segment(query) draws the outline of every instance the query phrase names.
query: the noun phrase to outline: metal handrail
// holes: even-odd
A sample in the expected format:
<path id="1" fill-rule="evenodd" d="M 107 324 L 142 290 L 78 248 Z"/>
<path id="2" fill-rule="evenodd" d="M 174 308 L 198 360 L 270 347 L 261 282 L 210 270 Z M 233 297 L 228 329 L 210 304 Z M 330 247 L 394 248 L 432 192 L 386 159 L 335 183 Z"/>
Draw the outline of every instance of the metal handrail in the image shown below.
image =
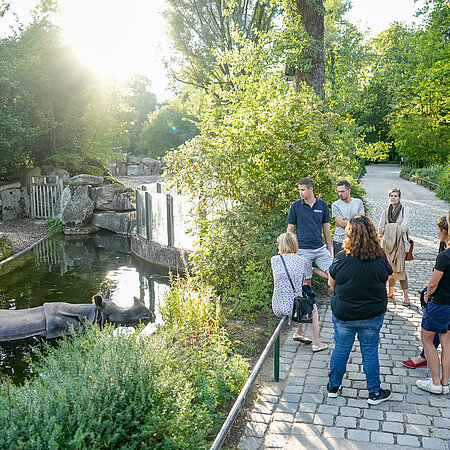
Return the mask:
<path id="1" fill-rule="evenodd" d="M 273 345 L 275 344 L 274 367 L 274 377 L 275 381 L 279 382 L 279 337 L 282 329 L 288 318 L 287 316 L 283 316 L 255 366 L 251 374 L 229 413 L 227 418 L 209 450 L 218 450 L 223 443 L 243 404 L 265 361 Z"/>

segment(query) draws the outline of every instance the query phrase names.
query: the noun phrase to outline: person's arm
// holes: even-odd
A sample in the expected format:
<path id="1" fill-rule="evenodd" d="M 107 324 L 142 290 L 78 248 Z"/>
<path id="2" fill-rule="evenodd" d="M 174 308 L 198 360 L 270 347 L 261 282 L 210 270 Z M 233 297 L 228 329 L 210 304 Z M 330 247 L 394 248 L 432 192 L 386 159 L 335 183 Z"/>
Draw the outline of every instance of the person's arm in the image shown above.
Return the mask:
<path id="1" fill-rule="evenodd" d="M 358 214 L 363 215 L 365 215 L 364 206 L 363 202 L 362 201 L 361 199 L 359 203 Z"/>
<path id="2" fill-rule="evenodd" d="M 348 220 L 343 219 L 343 217 L 341 216 L 336 216 L 335 218 L 336 224 L 340 227 L 345 229 L 348 223 Z"/>
<path id="3" fill-rule="evenodd" d="M 287 232 L 291 232 L 294 233 L 295 229 L 295 225 L 293 224 L 288 224 L 287 227 Z"/>
<path id="4" fill-rule="evenodd" d="M 381 216 L 378 227 L 378 233 L 381 238 L 384 234 L 384 232 L 386 224 L 386 214 L 384 210 Z"/>
<path id="5" fill-rule="evenodd" d="M 425 294 L 425 301 L 428 302 L 429 296 L 433 294 L 436 290 L 439 283 L 442 277 L 444 272 L 434 269 L 433 272 L 432 276 L 428 285 L 427 291 Z"/>
<path id="6" fill-rule="evenodd" d="M 328 278 L 328 284 L 331 290 L 334 291 L 335 286 L 336 282 L 335 281 L 330 275 Z"/>
<path id="7" fill-rule="evenodd" d="M 328 222 L 322 224 L 323 232 L 328 250 L 329 250 L 331 254 L 332 251 L 331 236 L 330 223 Z"/>

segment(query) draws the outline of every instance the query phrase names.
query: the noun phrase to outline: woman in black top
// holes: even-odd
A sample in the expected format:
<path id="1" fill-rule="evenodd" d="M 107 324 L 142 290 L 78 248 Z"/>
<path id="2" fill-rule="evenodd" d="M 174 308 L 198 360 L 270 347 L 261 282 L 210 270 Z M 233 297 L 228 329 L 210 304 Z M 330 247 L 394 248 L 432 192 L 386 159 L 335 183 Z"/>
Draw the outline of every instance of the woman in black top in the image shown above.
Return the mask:
<path id="1" fill-rule="evenodd" d="M 376 230 L 370 219 L 362 215 L 357 215 L 350 220 L 346 228 L 346 236 L 342 245 L 344 251 L 337 254 L 330 268 L 329 286 L 334 291 L 331 300 L 332 317 L 334 328 L 334 334 L 335 346 L 331 357 L 328 390 L 328 397 L 337 397 L 337 393 L 346 370 L 346 365 L 357 333 L 359 339 L 369 394 L 368 403 L 375 405 L 390 398 L 391 391 L 382 389 L 380 385 L 380 371 L 378 353 L 379 334 L 387 307 L 386 281 L 392 273 L 392 269 L 383 250 L 380 246 Z"/>
<path id="2" fill-rule="evenodd" d="M 437 394 L 449 394 L 448 381 L 450 377 L 450 333 L 447 331 L 450 323 L 450 248 L 439 253 L 436 259 L 435 267 L 426 292 L 424 298 L 427 305 L 423 313 L 421 336 L 426 358 L 431 374 L 431 378 L 416 380 L 416 384 L 420 389 Z M 441 242 L 450 243 L 449 229 L 450 217 L 449 213 L 437 220 L 437 233 Z M 439 356 L 437 350 L 433 344 L 435 333 L 438 333 L 442 349 L 441 361 L 439 361 Z M 440 376 L 440 366 L 442 366 L 442 379 Z"/>

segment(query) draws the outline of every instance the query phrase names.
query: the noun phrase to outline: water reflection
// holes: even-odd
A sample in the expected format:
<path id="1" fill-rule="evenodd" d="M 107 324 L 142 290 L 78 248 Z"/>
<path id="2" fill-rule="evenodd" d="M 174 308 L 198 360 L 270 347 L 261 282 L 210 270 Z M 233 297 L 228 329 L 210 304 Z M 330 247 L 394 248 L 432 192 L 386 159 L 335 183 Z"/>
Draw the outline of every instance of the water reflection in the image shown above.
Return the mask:
<path id="1" fill-rule="evenodd" d="M 46 302 L 89 303 L 92 296 L 97 293 L 104 293 L 109 286 L 112 300 L 121 307 L 133 306 L 134 297 L 140 299 L 155 315 L 155 322 L 160 322 L 161 318 L 157 307 L 168 287 L 167 271 L 136 258 L 130 252 L 128 237 L 106 232 L 100 232 L 87 236 L 54 236 L 42 242 L 25 254 L 0 267 L 0 308 L 13 309 L 23 309 L 39 306 Z M 9 374 L 18 383 L 31 372 L 27 359 L 30 354 L 30 347 L 41 346 L 41 338 L 30 338 L 17 341 L 0 344 L 0 374 Z"/>

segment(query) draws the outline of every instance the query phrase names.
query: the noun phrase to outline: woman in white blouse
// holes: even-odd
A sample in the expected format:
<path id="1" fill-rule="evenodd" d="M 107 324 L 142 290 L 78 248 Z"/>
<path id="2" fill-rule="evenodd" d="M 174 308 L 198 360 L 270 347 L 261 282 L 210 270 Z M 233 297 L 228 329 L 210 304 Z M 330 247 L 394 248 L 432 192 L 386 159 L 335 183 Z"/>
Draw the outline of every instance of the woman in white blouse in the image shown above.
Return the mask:
<path id="1" fill-rule="evenodd" d="M 275 316 L 279 317 L 286 316 L 291 317 L 293 308 L 294 297 L 297 295 L 302 295 L 302 287 L 305 275 L 307 260 L 303 256 L 297 255 L 298 247 L 297 237 L 294 233 L 288 232 L 280 235 L 277 240 L 279 255 L 272 257 L 271 262 L 274 280 L 274 290 L 272 300 L 272 306 Z M 321 342 L 319 336 L 319 319 L 317 307 L 318 306 L 314 305 L 313 314 L 313 322 L 309 326 L 312 339 L 306 336 L 303 330 L 302 325 L 294 322 L 296 329 L 293 338 L 296 341 L 308 344 L 312 342 L 312 351 L 317 352 L 327 349 L 328 345 Z M 283 259 L 295 289 L 295 294 L 285 268 L 283 264 Z"/>

